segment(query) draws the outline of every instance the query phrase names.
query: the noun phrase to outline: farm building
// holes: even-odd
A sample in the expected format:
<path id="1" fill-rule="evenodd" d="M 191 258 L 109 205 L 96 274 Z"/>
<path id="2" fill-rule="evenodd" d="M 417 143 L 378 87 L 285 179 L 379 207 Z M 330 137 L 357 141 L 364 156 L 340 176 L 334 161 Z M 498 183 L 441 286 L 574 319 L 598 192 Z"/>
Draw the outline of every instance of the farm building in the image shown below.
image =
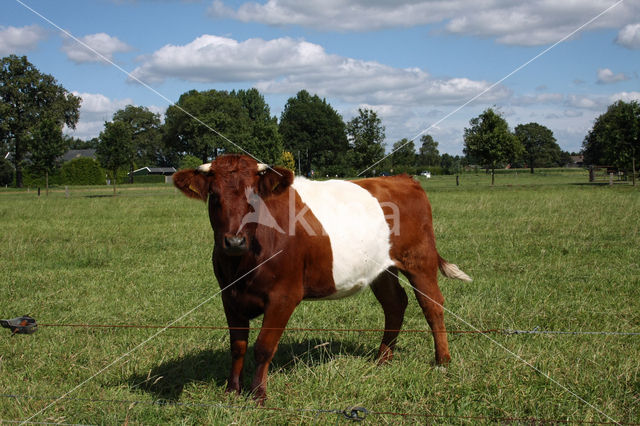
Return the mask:
<path id="1" fill-rule="evenodd" d="M 66 152 L 61 158 L 62 162 L 67 162 L 77 158 L 89 158 L 96 159 L 96 149 L 71 149 Z"/>
<path id="2" fill-rule="evenodd" d="M 138 169 L 137 169 L 132 172 L 133 176 L 149 176 L 151 175 L 162 176 L 166 177 L 164 178 L 165 183 L 171 183 L 171 177 L 177 170 L 173 167 L 143 167 Z"/>

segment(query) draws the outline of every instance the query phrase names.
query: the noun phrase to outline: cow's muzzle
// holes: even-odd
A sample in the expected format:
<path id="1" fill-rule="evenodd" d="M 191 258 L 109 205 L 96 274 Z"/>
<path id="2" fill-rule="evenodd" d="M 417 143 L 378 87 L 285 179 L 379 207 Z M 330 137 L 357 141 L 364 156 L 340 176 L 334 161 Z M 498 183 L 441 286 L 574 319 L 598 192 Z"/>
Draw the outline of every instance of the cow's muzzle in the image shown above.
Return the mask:
<path id="1" fill-rule="evenodd" d="M 247 252 L 248 248 L 247 241 L 246 237 L 241 235 L 226 235 L 223 240 L 223 248 L 226 254 L 234 256 L 238 256 L 243 254 Z"/>

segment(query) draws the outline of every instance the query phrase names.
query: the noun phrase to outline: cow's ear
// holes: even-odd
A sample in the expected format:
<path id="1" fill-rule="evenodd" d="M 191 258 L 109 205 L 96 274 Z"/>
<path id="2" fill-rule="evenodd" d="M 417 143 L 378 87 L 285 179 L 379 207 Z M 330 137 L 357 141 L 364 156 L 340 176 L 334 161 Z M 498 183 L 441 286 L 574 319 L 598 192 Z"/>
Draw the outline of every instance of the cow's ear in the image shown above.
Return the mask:
<path id="1" fill-rule="evenodd" d="M 209 194 L 209 181 L 208 183 L 209 176 L 200 173 L 193 169 L 187 169 L 176 172 L 173 176 L 173 182 L 174 186 L 181 190 L 188 197 L 201 200 L 206 202 Z"/>
<path id="2" fill-rule="evenodd" d="M 257 172 L 260 176 L 259 185 L 259 190 L 260 196 L 265 197 L 272 195 L 283 193 L 293 182 L 295 176 L 291 170 L 281 167 L 269 167 L 262 171 Z"/>

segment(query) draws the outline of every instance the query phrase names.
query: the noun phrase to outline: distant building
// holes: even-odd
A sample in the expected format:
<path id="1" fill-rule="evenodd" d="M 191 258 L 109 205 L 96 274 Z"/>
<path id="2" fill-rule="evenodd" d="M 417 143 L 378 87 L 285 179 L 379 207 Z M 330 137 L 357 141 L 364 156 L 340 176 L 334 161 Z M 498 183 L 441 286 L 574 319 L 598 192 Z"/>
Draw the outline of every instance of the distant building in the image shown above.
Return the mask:
<path id="1" fill-rule="evenodd" d="M 70 161 L 77 158 L 89 158 L 96 159 L 96 149 L 73 149 L 67 151 L 63 156 L 59 157 L 60 162 L 63 163 Z M 4 158 L 9 161 L 12 161 L 13 156 L 11 152 L 7 152 Z M 29 155 L 28 151 L 25 155 L 25 161 L 29 162 Z"/>
<path id="2" fill-rule="evenodd" d="M 173 167 L 144 167 L 136 170 L 132 172 L 134 176 L 149 175 L 161 175 L 168 176 L 173 175 L 177 170 Z"/>
<path id="3" fill-rule="evenodd" d="M 66 152 L 61 158 L 62 162 L 67 162 L 77 158 L 89 158 L 96 159 L 96 149 L 73 149 Z"/>
<path id="4" fill-rule="evenodd" d="M 172 183 L 172 176 L 177 170 L 173 167 L 142 167 L 132 172 L 133 176 L 159 175 L 162 175 L 166 178 L 164 179 L 165 183 Z"/>
<path id="5" fill-rule="evenodd" d="M 573 155 L 571 156 L 570 157 L 570 163 L 566 166 L 569 167 L 583 167 L 584 165 L 584 156 L 582 155 Z"/>

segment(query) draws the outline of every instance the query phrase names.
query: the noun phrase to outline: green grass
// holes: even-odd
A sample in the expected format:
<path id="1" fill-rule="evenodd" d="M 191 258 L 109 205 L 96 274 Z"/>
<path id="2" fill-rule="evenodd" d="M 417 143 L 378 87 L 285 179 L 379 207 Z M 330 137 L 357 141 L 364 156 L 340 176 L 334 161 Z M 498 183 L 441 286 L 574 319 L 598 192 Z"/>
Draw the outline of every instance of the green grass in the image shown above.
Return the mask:
<path id="1" fill-rule="evenodd" d="M 369 414 L 368 423 L 489 423 L 491 418 L 535 418 L 563 420 L 640 422 L 640 336 L 584 335 L 494 335 L 450 334 L 452 364 L 444 370 L 433 365 L 433 344 L 429 334 L 402 333 L 394 361 L 380 368 L 373 361 L 381 335 L 374 332 L 286 332 L 271 369 L 266 409 L 257 409 L 250 399 L 223 394 L 229 361 L 226 331 L 168 329 L 90 380 L 81 384 L 160 330 L 41 327 L 33 336 L 0 334 L 0 422 L 28 419 L 66 392 L 82 386 L 31 420 L 72 423 L 200 424 L 257 423 L 336 423 L 337 414 L 303 410 L 330 410 L 362 405 L 372 412 L 395 412 L 437 416 L 433 418 Z M 458 187 L 451 175 L 422 180 L 431 200 L 439 252 L 474 278 L 470 285 L 441 278 L 440 285 L 446 299 L 446 320 L 449 330 L 500 329 L 640 332 L 639 190 L 628 185 L 588 186 L 586 172 L 543 171 L 532 175 L 521 171 L 497 176 L 495 188 L 486 174 L 463 174 Z M 0 265 L 0 318 L 31 314 L 41 323 L 168 324 L 217 292 L 210 264 L 212 237 L 204 204 L 189 200 L 163 184 L 149 187 L 122 188 L 115 199 L 105 187 L 73 189 L 68 199 L 62 190 L 37 198 L 34 192 L 0 191 L 1 244 Z M 383 313 L 369 290 L 359 295 L 339 301 L 304 303 L 293 314 L 290 327 L 382 328 Z M 219 297 L 215 297 L 176 325 L 226 325 Z M 423 329 L 428 326 L 411 296 L 404 328 Z M 250 360 L 245 380 L 248 385 L 254 364 Z M 157 405 L 159 399 L 183 405 Z M 6 394 L 32 397 L 14 399 Z"/>

